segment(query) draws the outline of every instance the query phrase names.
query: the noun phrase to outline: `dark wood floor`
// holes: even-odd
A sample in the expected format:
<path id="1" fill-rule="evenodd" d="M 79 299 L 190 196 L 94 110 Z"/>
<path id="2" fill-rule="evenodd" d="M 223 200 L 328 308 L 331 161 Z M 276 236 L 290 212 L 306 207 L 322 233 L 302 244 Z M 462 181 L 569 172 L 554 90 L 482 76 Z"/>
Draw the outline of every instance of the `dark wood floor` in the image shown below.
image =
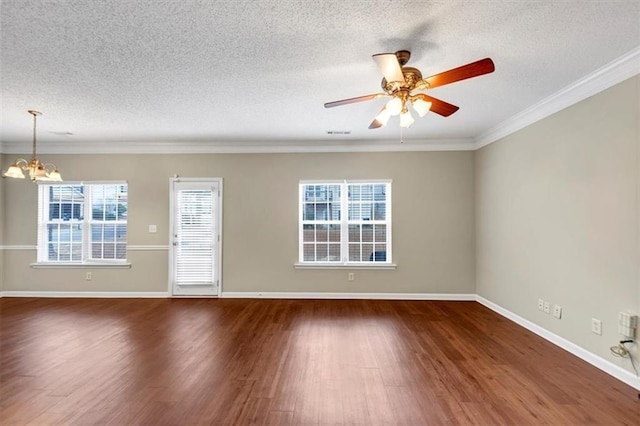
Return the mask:
<path id="1" fill-rule="evenodd" d="M 634 390 L 475 302 L 258 300 L 202 299 L 24 299 L 0 298 L 1 377 L 0 424 L 156 424 L 276 424 L 295 425 L 318 424 L 407 424 L 514 424 L 640 424 L 640 402 Z"/>

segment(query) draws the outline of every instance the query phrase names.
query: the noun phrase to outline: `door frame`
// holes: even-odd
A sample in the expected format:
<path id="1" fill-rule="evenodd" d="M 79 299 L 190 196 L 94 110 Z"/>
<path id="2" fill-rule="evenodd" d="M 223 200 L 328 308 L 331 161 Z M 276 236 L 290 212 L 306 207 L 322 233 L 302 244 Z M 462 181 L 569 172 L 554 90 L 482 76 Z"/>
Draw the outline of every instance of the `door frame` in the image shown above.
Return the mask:
<path id="1" fill-rule="evenodd" d="M 168 234 L 169 242 L 168 265 L 168 293 L 170 298 L 187 298 L 192 297 L 197 298 L 218 297 L 222 294 L 223 276 L 222 264 L 223 222 L 223 177 L 217 177 L 201 178 L 181 177 L 177 175 L 170 178 L 169 185 L 170 204 L 169 221 L 169 230 Z M 192 296 L 188 295 L 175 295 L 173 285 L 174 261 L 175 251 L 174 253 L 173 237 L 175 216 L 174 213 L 175 206 L 174 185 L 177 182 L 208 182 L 218 184 L 218 210 L 217 218 L 218 240 L 216 244 L 216 260 L 218 264 L 218 278 L 217 295 L 211 295 L 207 296 L 197 295 Z"/>

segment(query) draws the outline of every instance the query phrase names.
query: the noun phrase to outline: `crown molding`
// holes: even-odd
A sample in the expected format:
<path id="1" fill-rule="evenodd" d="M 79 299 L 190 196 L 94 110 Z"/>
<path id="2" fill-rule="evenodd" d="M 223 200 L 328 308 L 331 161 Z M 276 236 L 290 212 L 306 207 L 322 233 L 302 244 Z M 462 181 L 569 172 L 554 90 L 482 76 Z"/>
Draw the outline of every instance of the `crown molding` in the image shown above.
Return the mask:
<path id="1" fill-rule="evenodd" d="M 524 128 L 557 112 L 581 101 L 640 73 L 640 46 L 629 52 L 546 98 L 488 130 L 476 138 L 474 142 L 474 150 L 481 148 Z"/>
<path id="2" fill-rule="evenodd" d="M 335 153 L 358 152 L 400 152 L 423 151 L 465 151 L 474 149 L 474 141 L 470 137 L 460 139 L 444 139 L 420 141 L 351 141 L 329 142 L 325 140 L 309 141 L 204 141 L 135 141 L 71 142 L 48 142 L 38 147 L 38 154 L 203 154 L 207 153 L 218 154 L 286 153 Z M 4 142 L 0 147 L 0 153 L 9 154 L 23 154 L 29 150 L 29 146 L 24 143 L 12 142 Z"/>

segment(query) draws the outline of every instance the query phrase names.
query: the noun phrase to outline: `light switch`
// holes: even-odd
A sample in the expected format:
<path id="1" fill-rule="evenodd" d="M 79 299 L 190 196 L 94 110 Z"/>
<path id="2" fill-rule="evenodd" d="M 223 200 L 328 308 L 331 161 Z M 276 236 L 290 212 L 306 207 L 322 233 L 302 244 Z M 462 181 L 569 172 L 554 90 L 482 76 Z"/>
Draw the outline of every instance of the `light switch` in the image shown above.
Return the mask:
<path id="1" fill-rule="evenodd" d="M 157 226 L 155 225 L 149 225 L 148 230 L 149 228 L 149 233 L 156 233 L 157 231 Z"/>

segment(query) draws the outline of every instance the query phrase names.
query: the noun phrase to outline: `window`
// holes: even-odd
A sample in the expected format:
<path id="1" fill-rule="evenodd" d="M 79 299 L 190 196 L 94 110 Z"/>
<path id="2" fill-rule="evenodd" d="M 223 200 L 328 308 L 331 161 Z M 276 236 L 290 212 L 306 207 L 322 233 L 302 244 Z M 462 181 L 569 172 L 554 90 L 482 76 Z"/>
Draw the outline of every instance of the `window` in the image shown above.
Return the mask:
<path id="1" fill-rule="evenodd" d="M 65 263 L 126 262 L 128 185 L 122 181 L 117 183 L 83 183 L 39 184 L 38 227 L 38 262 Z"/>
<path id="2" fill-rule="evenodd" d="M 301 182 L 299 186 L 300 197 L 299 252 L 299 262 L 303 264 L 335 264 L 352 265 L 391 264 L 391 181 L 344 181 L 342 182 Z"/>

